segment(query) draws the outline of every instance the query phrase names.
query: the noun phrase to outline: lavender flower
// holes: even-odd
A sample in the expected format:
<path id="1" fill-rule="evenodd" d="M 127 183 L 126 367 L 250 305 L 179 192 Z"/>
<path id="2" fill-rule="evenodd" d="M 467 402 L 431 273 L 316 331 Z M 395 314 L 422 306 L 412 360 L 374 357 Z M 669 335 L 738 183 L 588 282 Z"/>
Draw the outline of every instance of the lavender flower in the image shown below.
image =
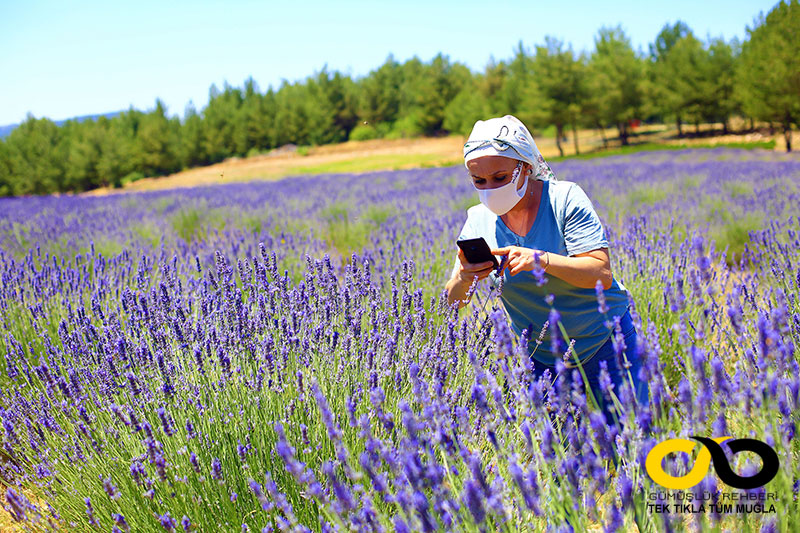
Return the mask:
<path id="1" fill-rule="evenodd" d="M 613 533 L 621 529 L 624 525 L 624 517 L 616 505 L 612 505 L 610 511 L 610 518 L 608 523 L 604 525 L 603 529 L 604 533 Z"/>
<path id="2" fill-rule="evenodd" d="M 117 513 L 113 513 L 112 518 L 118 528 L 126 533 L 130 533 L 130 527 L 125 518 L 122 514 Z"/>
<path id="3" fill-rule="evenodd" d="M 595 286 L 595 290 L 598 303 L 598 313 L 605 314 L 610 310 L 606 303 L 606 301 L 603 284 L 602 284 L 601 280 L 598 279 Z"/>
<path id="4" fill-rule="evenodd" d="M 220 460 L 217 458 L 213 458 L 211 464 L 211 477 L 216 480 L 222 482 L 223 478 L 222 473 L 222 468 Z"/>
<path id="5" fill-rule="evenodd" d="M 27 513 L 33 507 L 26 497 L 11 487 L 7 487 L 5 497 L 8 504 L 10 513 L 15 520 L 19 522 L 23 522 L 27 520 Z"/>
<path id="6" fill-rule="evenodd" d="M 157 409 L 157 413 L 161 421 L 164 432 L 167 436 L 173 436 L 176 432 L 174 422 L 172 418 L 166 411 L 162 406 Z"/>
<path id="7" fill-rule="evenodd" d="M 341 176 L 320 176 L 98 197 L 65 196 L 0 199 L 0 349 L 0 439 L 0 471 L 14 483 L 3 490 L 10 519 L 29 529 L 111 529 L 117 533 L 148 527 L 146 515 L 122 516 L 116 510 L 149 508 L 164 530 L 196 531 L 200 524 L 228 530 L 331 531 L 532 529 L 533 517 L 547 517 L 556 532 L 593 524 L 618 532 L 630 514 L 648 451 L 661 439 L 698 433 L 716 436 L 763 419 L 768 426 L 740 436 L 760 439 L 790 458 L 800 402 L 800 367 L 794 357 L 800 326 L 796 295 L 800 273 L 797 160 L 760 161 L 770 154 L 719 149 L 700 151 L 683 150 L 668 158 L 652 154 L 559 163 L 566 174 L 581 179 L 603 218 L 616 273 L 637 286 L 627 295 L 639 340 L 630 347 L 611 311 L 624 303 L 619 292 L 594 284 L 599 329 L 612 328 L 615 355 L 637 350 L 643 359 L 638 377 L 649 386 L 651 405 L 635 407 L 633 390 L 601 363 L 595 391 L 606 409 L 593 412 L 581 374 L 566 365 L 585 346 L 567 327 L 567 299 L 556 310 L 555 291 L 543 291 L 545 273 L 534 271 L 532 286 L 549 310 L 546 323 L 511 329 L 502 310 L 511 285 L 473 284 L 473 303 L 459 312 L 449 307 L 437 281 L 453 241 L 447 230 L 462 221 L 451 205 L 465 193 L 444 168 L 347 176 L 350 187 L 341 187 Z M 635 213 L 612 217 L 599 188 L 622 200 L 650 187 L 669 192 L 658 203 L 640 202 Z M 170 517 L 188 504 L 218 510 L 220 516 Z M 71 494 L 91 493 L 83 520 L 71 511 Z M 650 515 L 655 529 L 680 529 L 679 518 Z M 206 215 L 183 237 L 181 218 L 194 210 Z M 125 245 L 122 253 L 107 257 L 98 237 Z M 712 510 L 707 516 L 718 530 L 734 519 Z M 539 358 L 555 355 L 547 370 L 529 356 L 528 337 Z M 774 483 L 796 489 L 799 483 L 781 469 Z M 29 490 L 48 493 L 41 508 L 24 498 Z M 713 473 L 694 488 L 717 494 Z M 594 512 L 611 486 L 606 513 Z M 743 182 L 753 186 L 745 195 L 730 193 Z M 733 228 L 747 237 L 726 243 Z M 686 190 L 687 175 L 704 186 Z M 94 509 L 101 486 L 108 499 Z M 760 218 L 752 229 L 746 213 Z M 688 457 L 675 475 L 691 467 Z M 724 214 L 709 203 L 725 203 Z"/>
<path id="8" fill-rule="evenodd" d="M 468 479 L 465 484 L 464 493 L 464 502 L 472 516 L 478 524 L 482 524 L 484 522 L 486 513 L 483 504 L 483 495 L 482 495 L 478 484 L 472 479 Z"/>
<path id="9" fill-rule="evenodd" d="M 169 532 L 173 532 L 177 526 L 176 521 L 171 516 L 169 512 L 167 512 L 162 515 L 155 515 L 161 524 L 164 529 Z"/>
<path id="10" fill-rule="evenodd" d="M 249 479 L 248 483 L 251 491 L 256 498 L 259 502 L 261 506 L 263 511 L 270 511 L 273 507 L 272 503 L 268 499 L 264 494 L 260 485 L 253 479 Z"/>
<path id="11" fill-rule="evenodd" d="M 105 491 L 112 500 L 116 500 L 120 498 L 121 495 L 118 489 L 112 482 L 111 477 L 106 477 L 104 478 L 101 474 L 100 478 L 102 482 Z"/>
<path id="12" fill-rule="evenodd" d="M 187 432 L 187 436 L 189 439 L 193 439 L 197 438 L 197 434 L 191 420 L 187 419 L 185 426 Z"/>
<path id="13" fill-rule="evenodd" d="M 86 511 L 88 519 L 90 525 L 97 527 L 99 524 L 96 519 L 94 514 L 94 510 L 91 501 L 90 497 L 86 497 L 84 500 L 86 505 Z"/>

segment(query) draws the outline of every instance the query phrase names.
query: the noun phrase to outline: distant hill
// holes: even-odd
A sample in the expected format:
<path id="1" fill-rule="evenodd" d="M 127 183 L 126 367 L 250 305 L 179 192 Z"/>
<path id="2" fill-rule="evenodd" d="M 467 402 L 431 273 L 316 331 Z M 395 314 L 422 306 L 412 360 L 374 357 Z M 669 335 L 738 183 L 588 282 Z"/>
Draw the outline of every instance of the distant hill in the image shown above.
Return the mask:
<path id="1" fill-rule="evenodd" d="M 19 124 L 15 124 L 11 125 L 8 125 L 0 126 L 0 139 L 2 139 L 8 136 L 18 125 Z"/>
<path id="2" fill-rule="evenodd" d="M 89 120 L 96 120 L 101 117 L 112 118 L 123 112 L 121 111 L 117 111 L 106 113 L 80 116 L 62 120 L 55 121 L 55 125 L 61 126 L 69 120 L 74 120 L 78 122 L 81 122 Z M 6 125 L 0 126 L 0 139 L 3 139 L 9 135 L 19 124 L 12 124 L 10 125 Z"/>

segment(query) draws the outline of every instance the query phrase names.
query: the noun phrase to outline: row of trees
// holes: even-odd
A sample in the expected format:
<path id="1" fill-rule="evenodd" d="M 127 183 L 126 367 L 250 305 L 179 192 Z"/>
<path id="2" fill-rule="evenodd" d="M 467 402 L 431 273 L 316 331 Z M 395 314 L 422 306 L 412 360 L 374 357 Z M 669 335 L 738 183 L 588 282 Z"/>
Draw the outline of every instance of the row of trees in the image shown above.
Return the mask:
<path id="1" fill-rule="evenodd" d="M 440 54 L 427 63 L 415 58 L 400 63 L 391 58 L 367 75 L 356 79 L 324 69 L 304 80 L 261 92 L 251 78 L 241 88 L 225 85 L 221 91 L 212 85 L 207 106 L 200 111 L 189 105 L 182 118 L 170 116 L 160 99 L 148 113 L 132 109 L 113 117 L 81 122 L 69 121 L 59 128 L 51 120 L 29 117 L 0 144 L 0 195 L 42 194 L 58 191 L 80 191 L 221 161 L 229 156 L 241 156 L 287 144 L 312 145 L 359 139 L 428 135 L 452 132 L 467 134 L 476 120 L 511 112 L 537 131 L 554 125 L 559 150 L 566 131 L 584 127 L 616 127 L 622 144 L 627 144 L 632 120 L 673 121 L 682 135 L 686 124 L 721 122 L 727 130 L 730 117 L 737 115 L 782 126 L 790 150 L 792 128 L 800 116 L 800 5 L 797 0 L 777 4 L 770 13 L 757 19 L 745 42 L 697 38 L 685 23 L 666 24 L 646 53 L 636 52 L 620 27 L 600 29 L 592 53 L 578 53 L 552 36 L 529 51 L 520 43 L 510 61 L 491 61 L 482 73 L 473 73 L 469 68 Z"/>

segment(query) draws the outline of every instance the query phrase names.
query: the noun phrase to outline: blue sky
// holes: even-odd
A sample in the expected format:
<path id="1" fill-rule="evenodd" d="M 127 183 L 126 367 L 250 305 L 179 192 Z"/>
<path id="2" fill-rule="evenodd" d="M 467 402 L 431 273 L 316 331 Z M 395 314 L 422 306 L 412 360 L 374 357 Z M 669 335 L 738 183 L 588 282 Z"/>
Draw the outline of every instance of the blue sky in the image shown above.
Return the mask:
<path id="1" fill-rule="evenodd" d="M 198 109 L 206 104 L 211 83 L 239 86 L 251 75 L 262 89 L 302 79 L 324 67 L 359 77 L 382 64 L 390 53 L 401 62 L 415 55 L 428 62 L 439 51 L 479 72 L 493 56 L 497 60 L 510 58 L 520 39 L 527 48 L 543 42 L 546 34 L 572 44 L 576 51 L 593 49 L 593 38 L 601 26 L 621 24 L 635 47 L 645 51 L 665 23 L 683 19 L 699 37 L 743 38 L 759 12 L 768 12 L 776 1 L 704 0 L 653 2 L 626 0 L 588 1 L 417 1 L 390 2 L 364 1 L 247 2 L 230 0 L 226 2 L 162 0 L 84 2 L 1 0 L 0 11 L 0 125 L 23 121 L 28 112 L 55 119 L 127 109 L 130 105 L 143 110 L 152 108 L 158 96 L 167 104 L 169 114 L 181 115 L 190 99 Z"/>

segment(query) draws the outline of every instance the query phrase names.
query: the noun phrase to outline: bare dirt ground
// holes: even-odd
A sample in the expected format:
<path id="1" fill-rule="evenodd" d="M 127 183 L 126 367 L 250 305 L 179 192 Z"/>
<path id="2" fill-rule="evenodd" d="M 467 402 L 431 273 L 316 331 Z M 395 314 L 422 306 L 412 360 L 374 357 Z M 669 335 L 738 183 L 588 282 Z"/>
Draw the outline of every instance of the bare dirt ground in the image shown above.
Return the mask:
<path id="1" fill-rule="evenodd" d="M 164 189 L 255 180 L 273 180 L 292 175 L 315 174 L 330 172 L 358 172 L 376 170 L 393 170 L 426 166 L 442 166 L 459 164 L 465 137 L 454 135 L 445 137 L 388 140 L 350 141 L 344 143 L 297 149 L 279 148 L 267 154 L 244 158 L 234 157 L 213 165 L 184 170 L 168 176 L 147 178 L 125 185 L 122 189 L 100 188 L 82 194 L 90 195 Z M 718 135 L 722 125 L 704 124 L 697 133 L 694 126 L 684 128 L 685 137 L 678 137 L 676 128 L 671 125 L 640 126 L 630 139 L 631 144 L 654 143 L 689 145 L 707 145 L 776 140 L 776 151 L 785 151 L 783 136 L 779 134 L 771 135 L 764 129 L 755 132 Z M 586 129 L 578 132 L 579 151 L 583 153 L 602 150 L 604 136 L 610 149 L 621 146 L 615 128 L 603 131 Z M 533 135 L 538 147 L 545 159 L 560 155 L 553 136 Z M 575 155 L 574 140 L 571 131 L 567 139 L 561 143 L 566 156 Z M 796 132 L 793 141 L 794 146 L 800 148 L 800 133 Z"/>
<path id="2" fill-rule="evenodd" d="M 15 533 L 25 531 L 31 531 L 32 529 L 23 527 L 20 523 L 15 520 L 10 512 L 5 509 L 7 503 L 5 495 L 5 486 L 0 491 L 0 532 L 7 533 Z M 32 494 L 26 491 L 24 492 L 25 496 L 30 500 L 36 501 L 40 505 L 44 505 L 44 501 L 38 499 Z"/>
<path id="3" fill-rule="evenodd" d="M 143 179 L 132 183 L 122 189 L 100 188 L 86 194 L 105 194 L 119 190 L 128 191 L 151 190 L 231 182 L 239 182 L 257 179 L 277 179 L 286 176 L 313 173 L 308 171 L 308 167 L 336 167 L 336 165 L 360 160 L 380 158 L 385 162 L 370 170 L 409 168 L 420 167 L 422 162 L 433 167 L 452 162 L 461 156 L 464 140 L 460 135 L 451 137 L 388 140 L 353 141 L 332 145 L 326 145 L 309 148 L 307 155 L 302 155 L 302 151 L 273 151 L 273 153 L 246 158 L 231 158 L 217 164 L 185 170 L 168 176 Z"/>

